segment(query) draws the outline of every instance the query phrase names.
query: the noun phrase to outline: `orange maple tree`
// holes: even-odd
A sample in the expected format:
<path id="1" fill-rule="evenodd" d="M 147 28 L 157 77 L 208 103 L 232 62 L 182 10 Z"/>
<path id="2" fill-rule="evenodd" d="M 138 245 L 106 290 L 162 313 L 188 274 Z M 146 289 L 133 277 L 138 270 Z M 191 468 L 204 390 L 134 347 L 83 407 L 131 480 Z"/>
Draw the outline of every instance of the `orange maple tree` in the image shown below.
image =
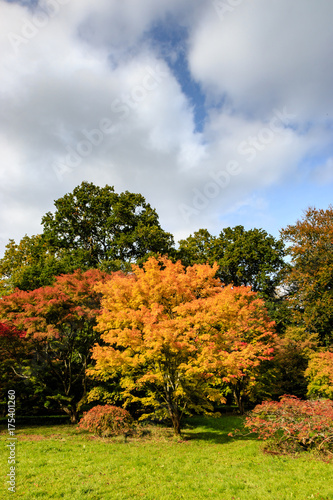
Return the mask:
<path id="1" fill-rule="evenodd" d="M 218 265 L 195 265 L 184 268 L 180 262 L 173 263 L 165 257 L 151 257 L 142 268 L 133 265 L 133 271 L 130 275 L 116 274 L 111 281 L 96 286 L 97 291 L 103 294 L 97 328 L 102 334 L 105 345 L 95 345 L 92 353 L 97 365 L 89 373 L 100 379 L 106 380 L 119 374 L 123 396 L 126 402 L 139 402 L 148 410 L 140 418 L 146 418 L 151 415 L 159 418 L 170 417 L 175 434 L 179 436 L 183 416 L 193 411 L 209 413 L 213 411 L 212 401 L 225 401 L 219 387 L 224 382 L 234 384 L 251 375 L 262 360 L 270 358 L 273 350 L 271 344 L 274 337 L 274 323 L 269 320 L 262 300 L 247 287 L 224 287 L 215 277 Z"/>

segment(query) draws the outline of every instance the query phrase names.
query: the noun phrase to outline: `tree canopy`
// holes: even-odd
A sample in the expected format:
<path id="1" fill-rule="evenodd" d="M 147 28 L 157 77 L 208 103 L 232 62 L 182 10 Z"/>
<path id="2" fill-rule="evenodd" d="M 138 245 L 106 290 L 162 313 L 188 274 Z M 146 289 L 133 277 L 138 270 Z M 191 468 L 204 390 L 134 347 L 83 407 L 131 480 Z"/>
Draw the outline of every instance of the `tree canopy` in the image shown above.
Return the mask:
<path id="1" fill-rule="evenodd" d="M 301 326 L 305 326 L 307 333 L 318 333 L 322 344 L 327 347 L 333 343 L 333 207 L 331 206 L 326 210 L 319 210 L 311 207 L 306 210 L 303 217 L 294 225 L 290 225 L 281 231 L 281 235 L 288 244 L 288 252 L 291 258 L 291 266 L 285 280 L 285 286 L 289 294 L 289 302 L 294 314 L 294 321 Z"/>
<path id="2" fill-rule="evenodd" d="M 150 255 L 158 253 L 172 253 L 174 244 L 172 235 L 161 228 L 156 211 L 147 203 L 142 195 L 128 192 L 117 194 L 112 186 L 97 187 L 93 183 L 83 182 L 72 191 L 54 202 L 55 208 L 54 213 L 49 212 L 42 217 L 43 234 L 23 237 L 18 244 L 13 240 L 9 241 L 4 256 L 0 261 L 0 294 L 5 295 L 12 292 L 17 288 L 27 291 L 52 284 L 56 276 L 70 273 L 79 268 L 83 270 L 97 268 L 107 271 L 122 269 L 130 270 L 130 264 L 143 262 Z"/>
<path id="3" fill-rule="evenodd" d="M 92 345 L 99 340 L 99 334 L 95 331 L 96 317 L 100 307 L 100 294 L 94 290 L 94 284 L 109 279 L 106 274 L 98 270 L 91 270 L 84 272 L 78 270 L 75 273 L 58 277 L 52 286 L 42 287 L 32 291 L 18 291 L 0 299 L 0 317 L 6 324 L 26 333 L 34 353 L 33 359 L 26 365 L 21 367 L 21 376 L 34 380 L 36 389 L 43 391 L 47 405 L 52 403 L 70 415 L 72 421 L 76 420 L 78 411 L 87 394 L 87 383 L 86 370 L 90 362 Z"/>
<path id="4" fill-rule="evenodd" d="M 192 412 L 208 412 L 214 410 L 211 401 L 224 401 L 220 388 L 222 381 L 232 383 L 248 375 L 262 360 L 269 359 L 272 353 L 271 343 L 274 336 L 274 325 L 267 316 L 262 299 L 258 299 L 256 293 L 245 287 L 222 287 L 220 280 L 216 278 L 217 265 L 211 266 L 205 264 L 183 267 L 180 261 L 175 263 L 164 257 L 156 258 L 152 257 L 140 268 L 134 265 L 132 274 L 126 275 L 118 274 L 111 280 L 98 286 L 97 290 L 103 294 L 101 313 L 98 318 L 98 328 L 106 345 L 96 345 L 92 353 L 97 365 L 89 372 L 100 379 L 111 378 L 120 373 L 123 396 L 127 402 L 138 401 L 149 411 L 143 417 L 153 414 L 159 417 L 168 416 L 172 421 L 175 434 L 179 434 L 183 415 Z"/>
<path id="5" fill-rule="evenodd" d="M 65 249 L 74 259 L 79 268 L 102 268 L 112 270 L 120 268 L 126 263 L 132 263 L 144 258 L 150 253 L 167 253 L 173 246 L 173 236 L 161 229 L 156 211 L 147 203 L 142 195 L 131 193 L 127 191 L 119 194 L 115 193 L 113 187 L 107 185 L 101 188 L 91 183 L 84 182 L 70 193 L 55 201 L 56 213 L 47 213 L 42 219 L 44 237 L 52 248 L 59 249 Z"/>
<path id="6" fill-rule="evenodd" d="M 192 265 L 196 263 L 208 263 L 212 265 L 215 261 L 219 266 L 217 275 L 225 285 L 232 284 L 236 286 L 251 286 L 252 290 L 259 292 L 265 298 L 274 296 L 275 289 L 280 280 L 280 273 L 285 266 L 284 258 L 285 254 L 283 242 L 274 238 L 262 229 L 254 229 L 246 230 L 240 225 L 233 228 L 228 227 L 223 229 L 217 237 L 213 236 L 205 229 L 201 229 L 186 239 L 179 242 L 179 255 L 184 265 Z"/>

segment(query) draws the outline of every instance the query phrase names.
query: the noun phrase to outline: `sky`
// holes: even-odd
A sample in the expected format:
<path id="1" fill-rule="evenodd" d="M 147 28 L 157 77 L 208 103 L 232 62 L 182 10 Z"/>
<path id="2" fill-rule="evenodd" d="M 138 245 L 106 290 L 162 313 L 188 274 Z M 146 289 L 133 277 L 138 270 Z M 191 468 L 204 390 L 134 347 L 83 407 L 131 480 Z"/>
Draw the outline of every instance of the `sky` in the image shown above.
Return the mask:
<path id="1" fill-rule="evenodd" d="M 10 238 L 18 242 L 26 234 L 31 236 L 42 232 L 41 219 L 46 212 L 54 210 L 54 201 L 70 192 L 83 181 L 113 186 L 116 192 L 128 191 L 142 194 L 159 215 L 162 228 L 172 233 L 177 241 L 204 227 L 217 236 L 224 227 L 242 225 L 247 229 L 261 228 L 278 238 L 280 229 L 299 220 L 308 206 L 326 209 L 332 201 L 333 173 L 333 32 L 332 28 L 333 4 L 330 0 L 120 0 L 0 0 L 0 258 Z"/>

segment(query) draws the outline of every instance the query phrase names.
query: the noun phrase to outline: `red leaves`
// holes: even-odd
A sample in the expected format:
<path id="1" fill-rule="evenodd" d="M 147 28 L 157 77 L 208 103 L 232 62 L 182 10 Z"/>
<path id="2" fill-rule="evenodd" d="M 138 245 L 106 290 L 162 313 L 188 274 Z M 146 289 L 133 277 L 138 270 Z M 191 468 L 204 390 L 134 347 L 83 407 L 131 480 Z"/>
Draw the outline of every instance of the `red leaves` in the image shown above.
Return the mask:
<path id="1" fill-rule="evenodd" d="M 281 398 L 280 402 L 269 402 L 265 401 L 261 405 L 257 405 L 247 418 L 245 425 L 252 432 L 258 433 L 260 439 L 269 440 L 269 447 L 274 448 L 279 451 L 293 452 L 302 450 L 315 449 L 318 451 L 333 452 L 333 401 L 327 400 L 303 401 L 294 396 L 285 395 Z"/>
<path id="2" fill-rule="evenodd" d="M 26 332 L 22 332 L 16 329 L 12 326 L 7 325 L 4 323 L 0 323 L 0 337 L 5 337 L 9 339 L 10 339 L 14 337 L 19 338 L 23 338 L 26 336 Z"/>
<path id="3" fill-rule="evenodd" d="M 98 436 L 113 436 L 128 433 L 131 428 L 133 421 L 132 417 L 127 410 L 115 406 L 107 405 L 97 405 L 87 412 L 85 412 L 77 427 L 100 435 Z"/>
<path id="4" fill-rule="evenodd" d="M 94 321 L 100 306 L 100 295 L 94 291 L 94 286 L 99 282 L 107 279 L 107 274 L 97 270 L 91 270 L 84 273 L 78 270 L 71 274 L 57 277 L 54 285 L 40 288 L 29 292 L 17 291 L 9 296 L 3 297 L 0 303 L 0 316 L 4 317 L 18 328 L 24 330 L 35 338 L 52 337 L 60 338 L 68 325 L 81 325 L 86 321 Z"/>

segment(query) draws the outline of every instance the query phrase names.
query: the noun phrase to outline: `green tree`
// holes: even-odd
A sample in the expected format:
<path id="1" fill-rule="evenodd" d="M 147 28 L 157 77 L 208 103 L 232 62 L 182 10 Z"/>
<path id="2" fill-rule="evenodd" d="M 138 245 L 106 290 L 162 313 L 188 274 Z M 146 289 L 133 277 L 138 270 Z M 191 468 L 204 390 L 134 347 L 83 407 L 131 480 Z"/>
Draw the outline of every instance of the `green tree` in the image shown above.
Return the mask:
<path id="1" fill-rule="evenodd" d="M 289 306 L 293 313 L 293 319 L 296 324 L 304 327 L 308 333 L 318 333 L 322 346 L 330 346 L 333 342 L 333 207 L 331 206 L 326 210 L 319 210 L 310 207 L 306 210 L 301 220 L 297 221 L 295 225 L 290 225 L 281 231 L 281 235 L 288 244 L 288 252 L 291 258 L 291 265 L 285 279 L 285 286 L 289 294 Z"/>
<path id="2" fill-rule="evenodd" d="M 79 268 L 83 270 L 94 268 L 110 271 L 121 269 L 130 271 L 130 264 L 135 262 L 140 264 L 151 255 L 158 253 L 165 254 L 173 252 L 173 236 L 161 229 L 156 211 L 147 203 L 142 195 L 127 192 L 116 194 L 113 187 L 107 186 L 101 188 L 91 183 L 84 182 L 70 193 L 55 201 L 55 213 L 48 212 L 42 219 L 43 233 L 35 236 L 26 236 L 17 244 L 11 239 L 7 245 L 4 257 L 0 261 L 0 295 L 11 293 L 17 288 L 24 290 L 33 290 L 43 286 L 51 285 L 57 275 L 70 273 Z"/>
<path id="3" fill-rule="evenodd" d="M 4 256 L 0 261 L 0 296 L 10 294 L 17 288 L 28 291 L 52 284 L 55 278 L 55 276 L 73 271 L 66 261 L 65 256 L 65 252 L 55 252 L 47 243 L 42 235 L 34 235 L 30 237 L 25 235 L 17 245 L 12 238 L 7 245 Z"/>
<path id="4" fill-rule="evenodd" d="M 262 229 L 251 229 L 246 231 L 243 226 L 237 226 L 233 228 L 228 227 L 222 230 L 218 237 L 213 237 L 206 229 L 201 229 L 186 239 L 179 242 L 179 254 L 182 261 L 185 265 L 192 265 L 196 263 L 208 263 L 212 265 L 215 261 L 219 264 L 218 276 L 225 285 L 232 284 L 236 286 L 251 286 L 252 290 L 260 293 L 263 298 L 274 296 L 275 290 L 280 280 L 280 274 L 285 266 L 284 258 L 285 254 L 283 242 L 274 238 Z"/>
<path id="5" fill-rule="evenodd" d="M 116 270 L 122 268 L 128 268 L 128 264 L 144 260 L 150 254 L 159 252 L 166 255 L 172 248 L 173 242 L 172 235 L 164 231 L 160 226 L 157 213 L 145 200 L 141 194 L 135 194 L 127 191 L 119 194 L 114 192 L 114 188 L 107 185 L 101 188 L 91 183 L 84 182 L 70 193 L 55 201 L 56 210 L 53 215 L 50 211 L 41 219 L 44 227 L 43 234 L 49 245 L 56 250 L 66 250 L 69 259 L 73 261 L 75 266 L 83 269 L 90 268 L 102 268 L 106 270 Z"/>

